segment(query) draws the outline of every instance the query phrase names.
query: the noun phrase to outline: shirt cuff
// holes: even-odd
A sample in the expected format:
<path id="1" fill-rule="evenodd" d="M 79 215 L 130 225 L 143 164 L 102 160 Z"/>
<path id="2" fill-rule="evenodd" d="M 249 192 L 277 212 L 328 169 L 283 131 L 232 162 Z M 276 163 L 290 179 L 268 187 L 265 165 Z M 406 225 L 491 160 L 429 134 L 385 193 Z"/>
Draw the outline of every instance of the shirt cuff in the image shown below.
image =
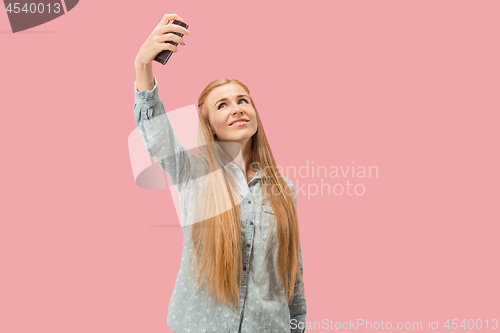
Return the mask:
<path id="1" fill-rule="evenodd" d="M 158 86 L 157 82 L 156 77 L 153 76 L 154 80 L 154 86 L 152 90 L 146 90 L 138 91 L 136 84 L 138 82 L 134 81 L 135 102 L 138 103 L 142 102 L 147 104 L 148 108 L 154 107 L 158 102 L 160 99 L 159 97 Z"/>

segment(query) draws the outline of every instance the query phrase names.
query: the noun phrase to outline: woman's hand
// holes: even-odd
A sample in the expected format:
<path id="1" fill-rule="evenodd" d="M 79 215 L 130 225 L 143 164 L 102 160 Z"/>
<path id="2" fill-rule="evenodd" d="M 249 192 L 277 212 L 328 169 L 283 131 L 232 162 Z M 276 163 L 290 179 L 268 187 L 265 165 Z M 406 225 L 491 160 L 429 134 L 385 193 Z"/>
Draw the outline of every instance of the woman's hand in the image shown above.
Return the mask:
<path id="1" fill-rule="evenodd" d="M 166 50 L 177 52 L 177 46 L 170 43 L 166 43 L 166 41 L 172 41 L 185 46 L 184 40 L 180 37 L 171 32 L 177 32 L 186 35 L 191 34 L 188 30 L 181 26 L 174 24 L 165 24 L 170 20 L 174 19 L 184 21 L 181 17 L 175 14 L 165 14 L 158 25 L 152 32 L 141 47 L 136 57 L 135 62 L 136 66 L 142 66 L 151 64 L 154 59 L 161 51 Z"/>

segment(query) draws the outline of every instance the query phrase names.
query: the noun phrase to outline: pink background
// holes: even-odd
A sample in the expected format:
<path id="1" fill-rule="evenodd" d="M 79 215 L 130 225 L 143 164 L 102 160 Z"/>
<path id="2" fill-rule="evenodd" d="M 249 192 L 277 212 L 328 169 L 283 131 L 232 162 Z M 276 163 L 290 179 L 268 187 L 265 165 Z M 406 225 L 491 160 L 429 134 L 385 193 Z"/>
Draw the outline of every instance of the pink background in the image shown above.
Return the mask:
<path id="1" fill-rule="evenodd" d="M 146 190 L 135 185 L 126 139 L 135 127 L 133 111 L 134 56 L 165 13 L 178 13 L 190 26 L 186 42 L 165 66 L 155 62 L 153 68 L 166 109 L 172 110 L 195 103 L 205 84 L 218 77 L 237 78 L 249 86 L 279 166 L 323 165 L 328 166 L 377 165 L 379 178 L 350 180 L 367 187 L 363 196 L 307 195 L 298 191 L 298 206 L 309 322 L 367 319 L 372 322 L 422 322 L 426 331 L 429 320 L 439 320 L 440 329 L 447 319 L 475 319 L 489 320 L 500 319 L 499 156 L 500 64 L 498 1 L 309 1 L 300 3 L 261 1 L 143 1 L 137 2 L 85 0 L 66 15 L 30 30 L 12 35 L 5 11 L 0 14 L 2 133 L 2 229 L 0 235 L 2 332 L 171 332 L 166 323 L 167 308 L 180 263 L 182 229 L 164 225 L 175 224 L 177 217 L 169 190 Z M 299 179 L 300 184 L 319 184 L 319 178 Z M 333 185 L 346 179 L 324 179 Z"/>

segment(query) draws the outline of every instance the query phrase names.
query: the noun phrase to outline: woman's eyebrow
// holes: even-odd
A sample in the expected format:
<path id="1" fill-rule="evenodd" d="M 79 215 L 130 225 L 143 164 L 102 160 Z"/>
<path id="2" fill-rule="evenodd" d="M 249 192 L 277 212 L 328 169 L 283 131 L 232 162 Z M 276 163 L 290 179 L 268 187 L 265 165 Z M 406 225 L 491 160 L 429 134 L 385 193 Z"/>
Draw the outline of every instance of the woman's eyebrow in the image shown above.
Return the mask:
<path id="1" fill-rule="evenodd" d="M 223 98 L 219 100 L 214 104 L 214 106 L 221 101 L 228 100 L 228 98 Z M 247 98 L 250 96 L 246 95 L 240 95 L 242 94 L 236 96 L 237 98 L 242 97 L 247 97 Z"/>

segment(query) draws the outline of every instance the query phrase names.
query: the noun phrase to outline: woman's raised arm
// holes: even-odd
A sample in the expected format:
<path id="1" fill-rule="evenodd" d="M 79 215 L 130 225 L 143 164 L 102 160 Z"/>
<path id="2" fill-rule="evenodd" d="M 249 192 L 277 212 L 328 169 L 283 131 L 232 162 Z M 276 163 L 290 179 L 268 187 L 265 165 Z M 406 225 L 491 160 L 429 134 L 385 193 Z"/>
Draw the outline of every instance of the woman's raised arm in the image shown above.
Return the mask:
<path id="1" fill-rule="evenodd" d="M 177 51 L 177 47 L 170 43 L 165 43 L 168 39 L 184 45 L 181 37 L 167 32 L 177 31 L 186 34 L 190 33 L 181 26 L 171 24 L 165 25 L 168 20 L 173 19 L 182 20 L 177 14 L 166 14 L 142 46 L 135 60 L 136 78 L 134 85 L 135 100 L 134 107 L 134 116 L 137 127 L 148 152 L 162 167 L 179 191 L 184 180 L 182 175 L 187 174 L 190 168 L 190 155 L 178 139 L 174 132 L 162 102 L 159 95 L 158 83 L 152 73 L 152 62 L 158 53 L 165 50 Z"/>

